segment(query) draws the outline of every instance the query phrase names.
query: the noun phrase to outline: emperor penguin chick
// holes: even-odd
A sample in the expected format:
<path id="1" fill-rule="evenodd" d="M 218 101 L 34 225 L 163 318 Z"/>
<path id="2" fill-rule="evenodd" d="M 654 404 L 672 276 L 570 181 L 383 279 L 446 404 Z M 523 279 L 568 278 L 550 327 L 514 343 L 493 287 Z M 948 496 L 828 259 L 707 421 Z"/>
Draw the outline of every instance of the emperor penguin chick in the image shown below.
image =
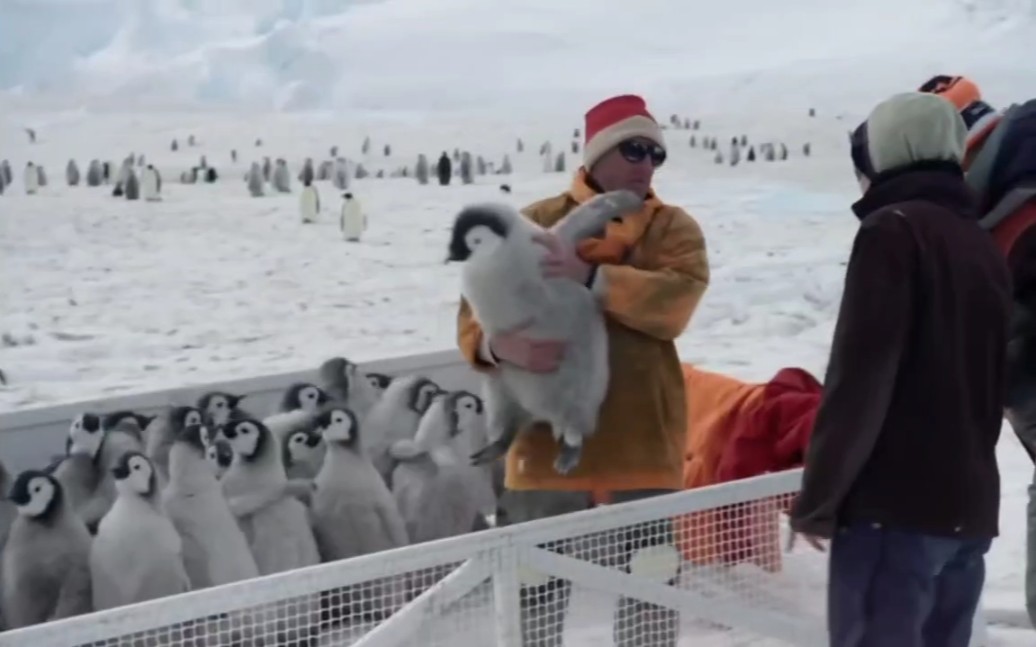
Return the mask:
<path id="1" fill-rule="evenodd" d="M 22 473 L 15 480 L 7 497 L 17 508 L 18 515 L 12 525 L 2 560 L 3 579 L 0 583 L 0 598 L 7 629 L 14 629 L 90 612 L 93 608 L 89 567 L 90 535 L 81 519 L 68 506 L 60 483 L 52 476 L 41 471 L 31 470 Z"/>
<path id="2" fill-rule="evenodd" d="M 263 423 L 256 420 L 231 421 L 223 430 L 223 435 L 233 448 L 235 459 L 223 477 L 223 484 L 230 506 L 247 538 L 261 575 L 294 569 L 319 563 L 320 559 L 305 505 L 287 492 L 287 475 L 282 461 L 279 441 Z"/>
<path id="3" fill-rule="evenodd" d="M 205 418 L 205 424 L 217 429 L 223 426 L 232 420 L 246 419 L 255 417 L 240 407 L 240 402 L 245 396 L 237 395 L 222 391 L 211 391 L 200 396 L 196 405 Z"/>
<path id="4" fill-rule="evenodd" d="M 317 419 L 317 429 L 327 445 L 327 454 L 314 482 L 310 509 L 313 526 L 322 560 L 329 562 L 407 545 L 408 541 L 405 524 L 392 495 L 381 476 L 361 448 L 357 417 L 345 407 L 330 407 Z M 361 614 L 369 619 L 377 619 L 394 612 L 405 599 L 405 578 L 391 577 L 346 588 L 341 594 L 330 597 L 358 601 L 347 610 L 338 604 L 327 610 L 332 618 L 338 614 Z"/>
<path id="5" fill-rule="evenodd" d="M 371 409 L 381 396 L 381 390 L 375 388 L 368 375 L 363 372 L 355 363 L 343 357 L 334 357 L 324 362 L 319 369 L 319 374 L 322 387 L 332 399 L 344 405 L 354 412 L 363 425 Z"/>
<path id="6" fill-rule="evenodd" d="M 116 501 L 100 523 L 90 551 L 90 569 L 95 610 L 102 610 L 181 593 L 191 589 L 183 561 L 181 537 L 160 508 L 158 476 L 150 460 L 140 452 L 126 452 L 113 470 L 117 495 Z"/>
<path id="7" fill-rule="evenodd" d="M 513 208 L 503 204 L 470 206 L 459 213 L 453 225 L 448 260 L 465 261 L 462 271 L 462 293 L 488 336 L 526 324 L 529 337 L 564 340 L 567 344 L 565 355 L 556 371 L 549 373 L 535 373 L 505 362 L 497 370 L 482 375 L 491 444 L 472 457 L 478 463 L 488 463 L 503 456 L 522 427 L 530 421 L 547 421 L 561 448 L 553 466 L 559 474 L 567 474 L 579 464 L 583 440 L 593 434 L 609 380 L 607 334 L 600 300 L 590 288 L 566 278 L 543 278 L 541 267 L 544 249 L 532 239 L 547 232 Z M 602 235 L 610 221 L 641 208 L 644 200 L 628 190 L 603 193 L 575 208 L 548 231 L 565 247 L 572 250 L 581 240 Z"/>
<path id="8" fill-rule="evenodd" d="M 146 454 L 154 466 L 163 482 L 169 480 L 169 455 L 174 442 L 183 429 L 192 426 L 203 426 L 203 411 L 196 407 L 188 406 L 173 406 L 162 412 L 148 427 L 146 431 Z"/>
<path id="9" fill-rule="evenodd" d="M 279 412 L 287 412 L 299 409 L 315 413 L 319 411 L 323 405 L 329 402 L 330 398 L 324 390 L 314 384 L 299 382 L 288 387 L 284 393 L 279 406 Z"/>
<path id="10" fill-rule="evenodd" d="M 418 375 L 412 375 L 394 379 L 382 396 L 374 405 L 364 423 L 364 449 L 387 484 L 391 484 L 391 474 L 395 461 L 389 452 L 393 444 L 400 440 L 412 439 L 416 431 L 421 418 L 431 403 L 434 395 L 440 392 L 440 388 L 428 378 Z"/>
<path id="11" fill-rule="evenodd" d="M 327 446 L 320 434 L 314 429 L 300 429 L 289 434 L 283 444 L 283 459 L 289 480 L 296 479 L 313 479 L 319 471 L 324 459 Z"/>
<path id="12" fill-rule="evenodd" d="M 208 430 L 200 425 L 191 425 L 179 431 L 169 452 L 169 481 L 162 494 L 163 509 L 181 536 L 183 543 L 184 565 L 193 590 L 258 577 L 259 571 L 244 534 L 230 508 L 222 489 L 206 456 Z"/>

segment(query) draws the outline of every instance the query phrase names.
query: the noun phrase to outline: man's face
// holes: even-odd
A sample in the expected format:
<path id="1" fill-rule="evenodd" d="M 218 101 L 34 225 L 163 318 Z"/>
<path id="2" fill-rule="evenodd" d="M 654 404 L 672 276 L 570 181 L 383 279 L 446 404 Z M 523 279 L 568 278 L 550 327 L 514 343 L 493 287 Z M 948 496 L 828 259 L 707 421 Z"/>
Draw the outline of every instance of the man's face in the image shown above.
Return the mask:
<path id="1" fill-rule="evenodd" d="M 604 192 L 626 189 L 640 196 L 646 196 L 650 189 L 655 169 L 663 164 L 666 158 L 665 149 L 649 139 L 637 137 L 622 142 L 599 159 L 590 170 L 591 175 Z"/>

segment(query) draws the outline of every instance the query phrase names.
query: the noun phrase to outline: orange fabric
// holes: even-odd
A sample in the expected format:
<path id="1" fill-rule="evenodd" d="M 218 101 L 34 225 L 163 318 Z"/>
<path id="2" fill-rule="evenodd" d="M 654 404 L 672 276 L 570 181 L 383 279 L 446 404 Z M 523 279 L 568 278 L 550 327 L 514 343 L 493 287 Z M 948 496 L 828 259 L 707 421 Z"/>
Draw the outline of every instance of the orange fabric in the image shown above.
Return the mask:
<path id="1" fill-rule="evenodd" d="M 1025 205 L 1017 211 L 1006 218 L 993 228 L 991 232 L 995 243 L 1005 256 L 1009 257 L 1012 249 L 1019 237 L 1031 226 L 1036 222 L 1036 203 L 1030 203 Z"/>
<path id="2" fill-rule="evenodd" d="M 619 222 L 612 222 L 608 224 L 603 238 L 593 238 L 582 241 L 577 245 L 577 252 L 584 261 L 593 264 L 622 264 L 630 251 L 644 235 L 652 217 L 663 204 L 652 194 L 647 199 L 642 210 L 636 213 L 624 215 Z M 579 168 L 568 192 L 576 202 L 581 204 L 594 197 L 595 193 L 588 184 L 585 168 Z"/>
<path id="3" fill-rule="evenodd" d="M 957 76 L 952 78 L 949 82 L 942 84 L 933 89 L 933 93 L 940 95 L 952 102 L 958 110 L 962 110 L 973 103 L 982 99 L 980 91 L 977 85 L 971 80 L 961 76 Z"/>
<path id="4" fill-rule="evenodd" d="M 505 486 L 517 490 L 613 491 L 643 489 L 677 489 L 681 488 L 686 419 L 686 408 L 682 372 L 673 340 L 683 332 L 708 285 L 709 273 L 703 234 L 697 223 L 682 210 L 655 200 L 643 213 L 626 217 L 619 227 L 626 242 L 631 242 L 623 264 L 599 264 L 598 275 L 606 286 L 602 299 L 608 333 L 611 380 L 594 435 L 586 440 L 579 465 L 565 477 L 552 469 L 558 447 L 545 423 L 534 423 L 519 433 L 507 456 Z M 527 207 L 523 213 L 539 225 L 549 228 L 581 202 L 592 196 L 583 174 L 578 173 L 570 191 Z M 494 370 L 478 356 L 483 334 L 467 303 L 462 298 L 458 316 L 458 344 L 464 357 L 479 371 Z M 638 236 L 628 238 L 634 221 L 644 225 Z"/>

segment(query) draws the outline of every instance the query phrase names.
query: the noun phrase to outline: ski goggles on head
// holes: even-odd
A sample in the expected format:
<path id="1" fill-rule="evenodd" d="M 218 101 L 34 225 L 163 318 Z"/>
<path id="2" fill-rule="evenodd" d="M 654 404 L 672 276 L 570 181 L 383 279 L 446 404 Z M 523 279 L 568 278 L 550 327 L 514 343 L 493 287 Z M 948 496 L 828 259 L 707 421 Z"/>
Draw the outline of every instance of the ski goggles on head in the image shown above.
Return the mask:
<path id="1" fill-rule="evenodd" d="M 851 151 L 851 157 L 856 171 L 868 179 L 872 181 L 876 174 L 869 153 L 869 140 L 868 136 L 867 123 L 864 122 L 849 135 Z"/>
<path id="2" fill-rule="evenodd" d="M 625 140 L 618 145 L 617 149 L 624 159 L 633 164 L 639 163 L 649 158 L 652 166 L 657 168 L 665 162 L 667 155 L 666 150 L 661 146 L 656 143 L 651 143 L 639 140 Z"/>
<path id="3" fill-rule="evenodd" d="M 918 90 L 922 92 L 936 94 L 942 96 L 950 101 L 961 111 L 972 103 L 980 101 L 982 96 L 976 84 L 964 76 L 936 75 L 920 86 Z"/>

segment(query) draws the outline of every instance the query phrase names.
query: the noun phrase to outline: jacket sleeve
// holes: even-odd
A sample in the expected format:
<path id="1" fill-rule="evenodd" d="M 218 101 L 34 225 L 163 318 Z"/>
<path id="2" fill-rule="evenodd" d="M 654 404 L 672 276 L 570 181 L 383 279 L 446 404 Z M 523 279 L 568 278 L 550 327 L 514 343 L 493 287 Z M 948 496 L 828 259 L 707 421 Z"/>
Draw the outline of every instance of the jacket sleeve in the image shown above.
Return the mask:
<path id="1" fill-rule="evenodd" d="M 842 503 L 871 455 L 883 426 L 911 326 L 915 288 L 912 279 L 916 263 L 916 246 L 905 218 L 891 211 L 871 216 L 863 223 L 856 237 L 846 273 L 844 290 L 833 339 L 822 399 L 807 449 L 802 488 L 792 508 L 792 527 L 797 531 L 828 538 L 835 532 Z"/>
<path id="2" fill-rule="evenodd" d="M 645 251 L 651 268 L 639 268 L 626 265 L 601 265 L 591 287 L 602 301 L 605 311 L 614 320 L 628 327 L 665 341 L 672 341 L 685 330 L 708 285 L 710 276 L 704 237 L 699 225 L 687 213 L 673 208 L 673 214 L 667 227 Z"/>

